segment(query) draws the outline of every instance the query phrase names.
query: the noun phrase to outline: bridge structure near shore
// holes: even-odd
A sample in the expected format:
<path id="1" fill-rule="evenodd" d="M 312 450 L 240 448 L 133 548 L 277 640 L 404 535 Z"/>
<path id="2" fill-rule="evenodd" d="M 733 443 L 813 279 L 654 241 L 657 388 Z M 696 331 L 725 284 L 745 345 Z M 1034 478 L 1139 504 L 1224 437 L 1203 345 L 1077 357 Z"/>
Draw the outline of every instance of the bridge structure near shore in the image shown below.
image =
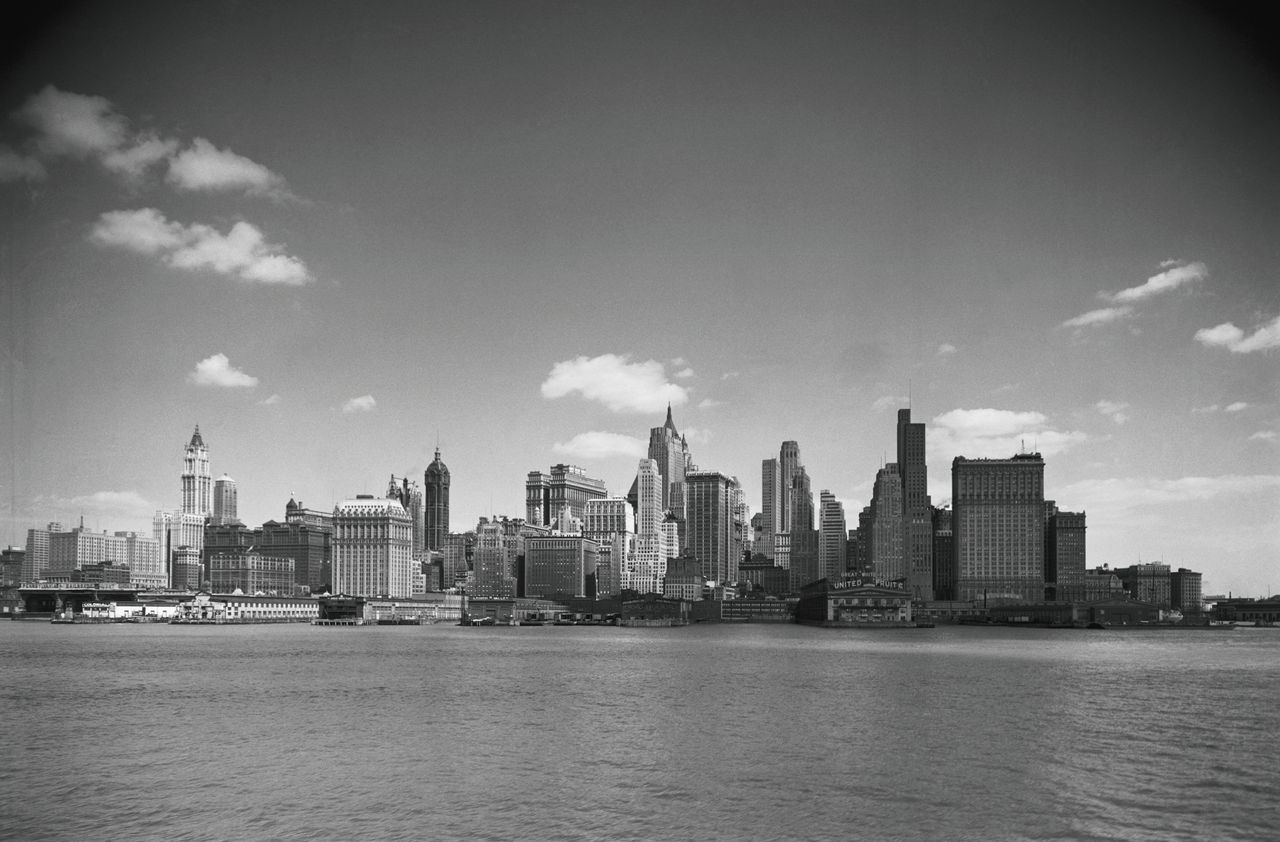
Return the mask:
<path id="1" fill-rule="evenodd" d="M 48 617 L 63 611 L 70 611 L 77 614 L 83 613 L 85 603 L 136 602 L 140 588 L 125 586 L 97 586 L 81 583 L 46 583 L 19 587 L 19 593 L 22 604 L 22 612 L 13 616 Z"/>

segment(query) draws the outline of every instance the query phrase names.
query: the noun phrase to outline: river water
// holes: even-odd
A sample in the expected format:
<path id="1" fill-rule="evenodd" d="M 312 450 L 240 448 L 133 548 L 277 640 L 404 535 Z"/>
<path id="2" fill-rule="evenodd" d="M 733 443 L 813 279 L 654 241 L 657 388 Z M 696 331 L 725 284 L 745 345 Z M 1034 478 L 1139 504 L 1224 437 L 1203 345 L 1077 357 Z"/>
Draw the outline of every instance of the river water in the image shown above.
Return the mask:
<path id="1" fill-rule="evenodd" d="M 0 769 L 0 836 L 7 839 L 730 840 L 1269 840 L 1280 838 L 1280 630 L 1186 631 L 1085 631 L 951 627 L 923 630 L 848 631 L 785 625 L 701 625 L 681 629 L 241 626 L 237 627 L 79 626 L 0 622 L 0 685 L 4 756 Z"/>

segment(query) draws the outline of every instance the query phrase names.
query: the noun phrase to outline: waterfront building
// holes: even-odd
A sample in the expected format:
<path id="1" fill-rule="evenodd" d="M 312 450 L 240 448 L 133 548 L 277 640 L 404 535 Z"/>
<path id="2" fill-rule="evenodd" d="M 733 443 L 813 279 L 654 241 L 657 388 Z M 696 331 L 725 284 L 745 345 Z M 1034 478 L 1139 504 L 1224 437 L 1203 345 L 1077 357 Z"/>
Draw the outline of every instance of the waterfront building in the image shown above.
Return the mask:
<path id="1" fill-rule="evenodd" d="M 410 597 L 412 590 L 412 520 L 399 501 L 366 495 L 358 495 L 337 505 L 334 511 L 334 531 L 332 541 L 334 592 L 355 596 Z"/>
<path id="2" fill-rule="evenodd" d="M 703 591 L 707 584 L 707 580 L 702 571 L 702 565 L 696 557 L 690 556 L 668 559 L 667 569 L 664 575 L 662 594 L 664 598 L 686 600 L 691 602 L 700 601 L 703 597 Z"/>
<path id="3" fill-rule="evenodd" d="M 739 568 L 739 581 L 750 585 L 753 591 L 759 591 L 772 596 L 782 596 L 790 591 L 790 572 L 757 554 L 751 562 L 743 562 Z"/>
<path id="4" fill-rule="evenodd" d="M 235 480 L 224 474 L 213 483 L 213 499 L 211 523 L 218 525 L 238 523 L 238 516 L 237 486 Z"/>
<path id="5" fill-rule="evenodd" d="M 519 551 L 515 534 L 509 533 L 501 522 L 481 517 L 476 528 L 472 556 L 473 580 L 467 591 L 469 595 L 480 598 L 513 599 L 516 595 L 517 566 Z"/>
<path id="6" fill-rule="evenodd" d="M 1123 598 L 1125 594 L 1125 588 L 1119 576 L 1107 566 L 1103 566 L 1086 571 L 1084 579 L 1085 585 L 1085 602 L 1109 601 Z"/>
<path id="7" fill-rule="evenodd" d="M 805 587 L 824 578 L 821 568 L 819 547 L 820 535 L 819 531 L 809 528 L 799 528 L 788 533 L 789 539 L 790 580 L 792 592 L 799 592 Z"/>
<path id="8" fill-rule="evenodd" d="M 954 589 L 953 568 L 951 561 L 953 554 L 952 512 L 945 508 L 933 508 L 932 513 L 933 531 L 934 585 L 935 597 L 939 600 L 953 600 Z"/>
<path id="9" fill-rule="evenodd" d="M 441 550 L 449 533 L 450 511 L 450 472 L 441 459 L 438 445 L 433 460 L 424 472 L 424 523 L 427 548 L 431 550 Z"/>
<path id="10" fill-rule="evenodd" d="M 956 598 L 961 600 L 1041 602 L 1044 596 L 1044 462 L 1039 453 L 1022 453 L 1007 459 L 970 459 L 955 457 L 952 467 L 952 502 L 953 560 Z"/>
<path id="11" fill-rule="evenodd" d="M 1123 586 L 1132 599 L 1152 604 L 1163 609 L 1169 609 L 1172 605 L 1171 578 L 1170 565 L 1162 563 L 1142 563 L 1115 570 Z"/>
<path id="12" fill-rule="evenodd" d="M 169 587 L 175 590 L 183 590 L 196 591 L 204 587 L 202 564 L 200 551 L 190 546 L 180 546 L 172 551 L 173 559 L 170 575 Z"/>
<path id="13" fill-rule="evenodd" d="M 840 581 L 821 580 L 804 588 L 796 608 L 796 621 L 807 624 L 842 627 L 870 626 L 875 627 L 913 627 L 913 596 L 899 583 L 892 583 L 869 577 L 851 577 Z"/>
<path id="14" fill-rule="evenodd" d="M 217 554 L 209 559 L 208 578 L 212 592 L 229 594 L 238 591 L 245 594 L 260 593 L 282 595 L 294 594 L 295 571 L 293 559 L 250 552 L 251 553 Z"/>
<path id="15" fill-rule="evenodd" d="M 112 560 L 127 567 L 130 571 L 130 581 L 133 585 L 143 588 L 165 588 L 168 584 L 168 576 L 159 540 L 130 531 L 118 531 L 113 533 L 114 541 L 112 545 L 117 555 Z"/>
<path id="16" fill-rule="evenodd" d="M 40 581 L 46 576 L 49 563 L 49 547 L 52 534 L 63 532 L 64 528 L 62 522 L 49 522 L 44 529 L 32 528 L 28 530 L 21 575 L 22 583 L 32 583 Z"/>
<path id="17" fill-rule="evenodd" d="M 1203 597 L 1202 574 L 1185 568 L 1181 568 L 1170 573 L 1170 602 L 1172 608 L 1188 613 L 1199 612 L 1203 609 Z"/>
<path id="18" fill-rule="evenodd" d="M 714 471 L 695 471 L 686 476 L 687 501 L 686 552 L 700 563 L 703 576 L 711 582 L 730 583 L 737 581 L 738 566 L 742 558 L 746 524 L 742 522 L 741 489 L 736 479 Z"/>
<path id="19" fill-rule="evenodd" d="M 441 550 L 441 575 L 439 586 L 441 590 L 449 590 L 457 587 L 459 582 L 465 581 L 471 563 L 472 549 L 474 545 L 475 533 L 450 533 L 444 538 Z"/>
<path id="20" fill-rule="evenodd" d="M 1086 597 L 1084 577 L 1087 568 L 1086 555 L 1086 512 L 1071 512 L 1061 511 L 1053 504 L 1045 503 L 1049 512 L 1045 528 L 1045 579 L 1048 598 L 1060 602 L 1082 602 Z"/>
<path id="21" fill-rule="evenodd" d="M 581 467 L 563 464 L 551 466 L 549 475 L 535 470 L 528 473 L 526 483 L 526 522 L 535 526 L 549 526 L 552 520 L 567 506 L 574 517 L 582 518 L 587 500 L 607 497 L 607 492 L 604 481 L 589 477 Z"/>
<path id="22" fill-rule="evenodd" d="M 912 422 L 910 407 L 898 410 L 897 429 L 897 465 L 902 487 L 902 518 L 904 563 L 908 590 L 915 600 L 930 601 L 934 599 L 933 575 L 932 505 L 927 488 L 927 476 L 925 423 Z"/>
<path id="23" fill-rule="evenodd" d="M 599 557 L 599 548 L 596 542 L 580 535 L 526 536 L 524 544 L 525 568 L 525 597 L 583 597 L 595 595 L 595 578 Z"/>
<path id="24" fill-rule="evenodd" d="M 869 532 L 869 569 L 875 577 L 885 581 L 907 583 L 908 573 L 904 542 L 907 531 L 904 525 L 904 497 L 901 476 L 896 463 L 887 463 L 877 473 L 868 515 Z"/>
<path id="25" fill-rule="evenodd" d="M 318 593 L 328 590 L 332 582 L 333 528 L 331 518 L 328 524 L 317 524 L 305 519 L 299 519 L 289 522 L 268 521 L 255 531 L 255 543 L 261 552 L 271 556 L 289 558 L 293 561 L 294 585 L 309 592 Z"/>
<path id="26" fill-rule="evenodd" d="M 847 534 L 845 513 L 842 505 L 829 490 L 821 490 L 820 495 L 819 540 L 819 568 L 820 576 L 832 581 L 842 579 L 845 575 L 847 563 Z"/>

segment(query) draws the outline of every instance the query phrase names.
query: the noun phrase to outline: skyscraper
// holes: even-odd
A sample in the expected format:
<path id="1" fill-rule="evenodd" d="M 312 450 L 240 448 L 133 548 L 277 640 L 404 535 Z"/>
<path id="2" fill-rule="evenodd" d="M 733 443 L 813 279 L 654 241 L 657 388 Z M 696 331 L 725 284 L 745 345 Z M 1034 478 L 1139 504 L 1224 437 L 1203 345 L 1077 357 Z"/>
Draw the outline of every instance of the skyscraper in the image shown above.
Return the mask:
<path id="1" fill-rule="evenodd" d="M 780 465 L 778 458 L 762 459 L 762 506 L 759 515 L 759 532 L 755 551 L 769 559 L 774 559 L 774 535 L 782 530 L 782 509 L 783 487 Z"/>
<path id="2" fill-rule="evenodd" d="M 648 457 L 657 463 L 658 471 L 663 480 L 661 505 L 664 510 L 670 510 L 680 519 L 684 519 L 684 491 L 683 486 L 690 463 L 690 456 L 686 441 L 678 432 L 673 420 L 671 407 L 669 403 L 664 426 L 651 428 L 648 449 Z"/>
<path id="3" fill-rule="evenodd" d="M 533 526 L 550 526 L 553 519 L 559 517 L 566 505 L 570 510 L 572 516 L 579 519 L 583 517 L 586 500 L 602 498 L 607 496 L 606 484 L 601 480 L 588 477 L 581 467 L 563 464 L 551 466 L 549 475 L 536 470 L 528 473 L 526 484 L 526 521 Z"/>
<path id="4" fill-rule="evenodd" d="M 668 559 L 679 555 L 672 529 L 667 526 L 666 513 L 662 505 L 663 480 L 655 460 L 644 458 L 639 461 L 635 485 L 636 493 L 636 532 L 634 553 L 622 566 L 622 587 L 642 593 L 661 593 Z"/>
<path id="5" fill-rule="evenodd" d="M 213 491 L 212 522 L 215 525 L 226 525 L 238 523 L 237 500 L 237 487 L 234 479 L 224 474 L 214 482 Z"/>
<path id="6" fill-rule="evenodd" d="M 1084 577 L 1087 568 L 1086 547 L 1086 512 L 1065 512 L 1046 504 L 1051 510 L 1047 512 L 1045 539 L 1045 586 L 1052 589 L 1052 597 L 1055 601 L 1068 602 L 1083 601 L 1086 597 Z"/>
<path id="7" fill-rule="evenodd" d="M 744 511 L 740 503 L 741 489 L 736 479 L 714 471 L 696 471 L 687 475 L 687 518 L 686 531 L 687 553 L 698 560 L 703 576 L 708 580 L 723 584 L 736 582 L 743 551 L 743 539 L 747 524 L 740 522 Z"/>
<path id="8" fill-rule="evenodd" d="M 208 450 L 196 424 L 193 435 L 184 452 L 184 466 L 181 478 L 182 494 L 181 512 L 206 516 L 212 512 L 212 481 L 210 470 Z"/>
<path id="9" fill-rule="evenodd" d="M 819 542 L 819 575 L 834 583 L 844 578 L 847 564 L 847 548 L 848 540 L 845 513 L 842 505 L 829 490 L 821 490 L 820 495 Z"/>
<path id="10" fill-rule="evenodd" d="M 910 407 L 898 410 L 897 427 L 897 463 L 902 485 L 903 503 L 902 525 L 904 532 L 902 545 L 906 560 L 907 587 L 913 598 L 919 600 L 933 600 L 932 509 L 927 486 L 927 468 L 925 446 L 925 423 L 912 423 Z"/>
<path id="11" fill-rule="evenodd" d="M 334 510 L 333 557 L 333 585 L 336 593 L 354 596 L 381 596 L 406 598 L 412 595 L 412 519 L 397 500 L 376 498 L 372 495 L 358 495 L 337 505 Z"/>
<path id="12" fill-rule="evenodd" d="M 398 478 L 392 474 L 388 486 L 387 497 L 399 501 L 409 515 L 413 524 L 413 537 L 412 552 L 415 560 L 421 559 L 426 550 L 425 540 L 424 503 L 423 493 L 416 483 L 407 478 Z"/>
<path id="13" fill-rule="evenodd" d="M 903 494 L 901 476 L 895 463 L 888 463 L 877 472 L 869 516 L 870 533 L 867 537 L 868 562 L 877 578 L 888 581 L 905 581 L 907 577 L 907 568 L 904 545 L 903 510 Z"/>
<path id="14" fill-rule="evenodd" d="M 436 447 L 434 459 L 424 472 L 424 493 L 426 545 L 428 550 L 441 550 L 449 533 L 449 517 L 450 471 L 441 460 L 439 447 Z"/>
<path id="15" fill-rule="evenodd" d="M 779 502 L 780 524 L 775 532 L 791 532 L 794 517 L 795 497 L 793 490 L 793 479 L 798 470 L 802 468 L 798 443 L 789 440 L 782 443 L 778 460 L 779 481 L 779 491 L 781 498 Z"/>
<path id="16" fill-rule="evenodd" d="M 1039 453 L 1018 454 L 1008 459 L 970 459 L 955 457 L 952 467 L 952 501 L 953 563 L 956 598 L 963 601 L 987 601 L 995 599 L 1038 602 L 1044 599 L 1044 462 Z"/>

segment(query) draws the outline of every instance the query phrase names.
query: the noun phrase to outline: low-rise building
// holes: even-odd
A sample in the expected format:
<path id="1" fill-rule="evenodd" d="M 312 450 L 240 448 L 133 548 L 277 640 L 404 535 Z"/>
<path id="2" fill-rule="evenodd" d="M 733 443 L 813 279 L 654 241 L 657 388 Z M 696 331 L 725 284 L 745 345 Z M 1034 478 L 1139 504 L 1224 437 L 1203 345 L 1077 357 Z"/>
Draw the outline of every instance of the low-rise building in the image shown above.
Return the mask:
<path id="1" fill-rule="evenodd" d="M 871 578 L 856 577 L 833 583 L 824 579 L 803 588 L 796 610 L 797 622 L 816 625 L 848 627 L 869 626 L 881 627 L 914 626 L 911 595 L 900 583 Z"/>

